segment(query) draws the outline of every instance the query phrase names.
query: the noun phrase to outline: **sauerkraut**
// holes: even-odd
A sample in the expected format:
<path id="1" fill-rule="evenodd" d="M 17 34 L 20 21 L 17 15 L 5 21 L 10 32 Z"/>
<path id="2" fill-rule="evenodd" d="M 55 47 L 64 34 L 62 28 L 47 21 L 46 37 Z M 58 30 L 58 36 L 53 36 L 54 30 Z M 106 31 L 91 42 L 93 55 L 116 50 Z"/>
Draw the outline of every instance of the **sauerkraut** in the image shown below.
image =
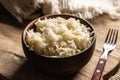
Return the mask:
<path id="1" fill-rule="evenodd" d="M 48 19 L 46 18 L 43 20 L 38 19 L 35 23 L 36 28 L 34 29 L 30 29 L 27 33 L 26 37 L 26 41 L 30 48 L 30 49 L 34 51 L 38 54 L 47 56 L 56 57 L 66 57 L 78 54 L 87 47 L 88 47 L 91 42 L 91 39 L 90 34 L 86 26 L 87 25 L 82 24 L 80 21 L 73 18 L 65 19 L 61 17 L 56 17 L 58 18 L 50 18 Z"/>

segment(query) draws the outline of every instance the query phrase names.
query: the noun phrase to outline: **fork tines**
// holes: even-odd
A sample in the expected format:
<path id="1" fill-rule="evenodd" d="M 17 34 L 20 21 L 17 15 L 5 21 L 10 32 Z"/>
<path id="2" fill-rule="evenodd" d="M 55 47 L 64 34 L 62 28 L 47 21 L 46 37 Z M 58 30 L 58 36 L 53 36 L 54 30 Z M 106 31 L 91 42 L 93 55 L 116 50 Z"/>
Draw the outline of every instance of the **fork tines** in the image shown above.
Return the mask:
<path id="1" fill-rule="evenodd" d="M 105 38 L 105 43 L 109 43 L 114 44 L 116 43 L 118 34 L 118 30 L 116 29 L 109 29 L 109 31 L 108 31 L 106 39 Z"/>

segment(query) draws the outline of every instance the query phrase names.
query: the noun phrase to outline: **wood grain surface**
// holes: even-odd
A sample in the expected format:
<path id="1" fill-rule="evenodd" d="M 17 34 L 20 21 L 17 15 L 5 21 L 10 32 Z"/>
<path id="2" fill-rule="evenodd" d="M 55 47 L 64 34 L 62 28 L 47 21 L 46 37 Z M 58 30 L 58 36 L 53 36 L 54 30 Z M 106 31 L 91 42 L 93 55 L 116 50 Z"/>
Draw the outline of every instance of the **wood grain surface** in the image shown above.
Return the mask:
<path id="1" fill-rule="evenodd" d="M 5 77 L 4 79 L 0 77 L 1 79 L 6 80 L 7 77 L 7 79 L 18 80 L 91 80 L 92 75 L 99 59 L 102 53 L 103 49 L 103 43 L 106 36 L 107 32 L 109 28 L 115 28 L 119 30 L 119 34 L 120 34 L 120 20 L 112 20 L 106 15 L 101 15 L 92 20 L 89 20 L 92 25 L 93 25 L 97 36 L 97 40 L 95 50 L 93 55 L 91 59 L 86 66 L 83 67 L 79 72 L 72 75 L 64 76 L 61 77 L 51 76 L 48 74 L 41 73 L 37 71 L 34 67 L 34 65 L 32 65 L 27 61 L 22 49 L 21 38 L 22 32 L 25 26 L 20 24 L 2 7 L 1 9 L 0 7 L 0 74 Z M 120 35 L 119 35 L 117 45 L 115 49 L 110 53 L 104 69 L 103 74 L 101 80 L 102 80 L 104 76 L 105 76 L 104 80 L 106 80 L 114 74 L 117 70 L 120 59 Z"/>

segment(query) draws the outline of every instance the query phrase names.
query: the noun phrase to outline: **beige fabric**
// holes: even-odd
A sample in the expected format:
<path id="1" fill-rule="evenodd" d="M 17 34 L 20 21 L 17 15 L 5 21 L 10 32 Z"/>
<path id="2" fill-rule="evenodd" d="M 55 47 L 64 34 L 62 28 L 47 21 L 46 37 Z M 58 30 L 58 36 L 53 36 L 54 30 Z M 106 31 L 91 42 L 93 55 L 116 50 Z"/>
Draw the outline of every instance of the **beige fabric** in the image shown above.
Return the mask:
<path id="1" fill-rule="evenodd" d="M 67 13 L 71 14 L 87 19 L 92 19 L 101 14 L 107 13 L 105 14 L 111 15 L 109 16 L 113 19 L 120 19 L 120 0 L 91 0 L 93 1 L 89 0 L 44 0 L 44 5 L 43 3 L 42 9 L 44 14 L 56 14 Z"/>
<path id="2" fill-rule="evenodd" d="M 91 0 L 93 1 L 89 0 L 0 0 L 1 4 L 20 22 L 23 22 L 23 19 L 28 19 L 31 15 L 33 13 L 38 9 L 41 9 L 42 7 L 42 10 L 44 14 L 44 15 L 49 14 L 58 14 L 65 13 L 74 15 L 87 19 L 92 19 L 101 14 L 105 14 L 104 13 L 109 15 L 112 19 L 120 19 L 120 0 Z M 40 12 L 39 14 L 41 14 Z"/>

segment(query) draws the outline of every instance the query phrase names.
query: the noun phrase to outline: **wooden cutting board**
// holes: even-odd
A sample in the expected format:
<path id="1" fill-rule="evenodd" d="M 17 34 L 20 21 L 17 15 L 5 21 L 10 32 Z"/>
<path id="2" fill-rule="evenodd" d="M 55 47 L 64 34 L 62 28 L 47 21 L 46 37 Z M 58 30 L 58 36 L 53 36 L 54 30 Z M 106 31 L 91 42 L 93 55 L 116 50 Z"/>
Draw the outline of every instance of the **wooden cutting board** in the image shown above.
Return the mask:
<path id="1" fill-rule="evenodd" d="M 119 69 L 115 75 L 108 79 L 111 80 L 115 80 L 120 79 L 120 66 Z"/>
<path id="2" fill-rule="evenodd" d="M 85 66 L 77 73 L 73 75 L 61 77 L 51 76 L 48 74 L 39 73 L 26 59 L 23 52 L 21 42 L 21 38 L 22 32 L 24 28 L 23 25 L 19 24 L 11 15 L 7 13 L 7 16 L 5 13 L 3 14 L 0 13 L 0 56 L 0 74 L 9 79 L 20 80 L 90 80 L 91 78 L 98 61 L 102 53 L 103 48 L 103 43 L 106 35 L 109 28 L 115 28 L 119 30 L 120 32 L 120 20 L 111 20 L 107 15 L 96 17 L 95 19 L 91 20 L 89 20 L 92 25 L 94 26 L 97 38 L 97 40 L 95 50 L 93 55 L 91 59 L 86 66 Z M 120 36 L 119 34 L 117 45 L 115 49 L 110 54 L 106 63 L 105 68 L 103 74 L 104 80 L 106 80 L 114 74 L 118 68 L 120 59 Z"/>

